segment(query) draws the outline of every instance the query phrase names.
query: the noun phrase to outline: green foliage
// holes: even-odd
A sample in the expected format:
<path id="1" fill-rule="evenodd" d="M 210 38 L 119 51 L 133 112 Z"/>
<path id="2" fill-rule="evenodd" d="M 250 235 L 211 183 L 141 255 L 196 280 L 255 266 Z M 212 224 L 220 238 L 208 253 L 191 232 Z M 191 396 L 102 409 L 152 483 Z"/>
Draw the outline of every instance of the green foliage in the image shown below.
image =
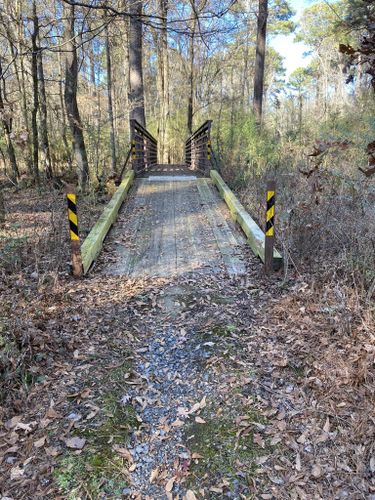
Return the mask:
<path id="1" fill-rule="evenodd" d="M 300 94 L 304 92 L 313 81 L 313 71 L 311 67 L 306 68 L 298 68 L 292 72 L 289 78 L 288 85 L 292 90 L 294 90 Z"/>
<path id="2" fill-rule="evenodd" d="M 215 486 L 215 481 L 219 478 L 225 477 L 230 482 L 230 488 L 233 488 L 238 470 L 238 463 L 242 463 L 244 468 L 243 472 L 249 481 L 256 469 L 256 458 L 265 453 L 272 452 L 270 448 L 263 449 L 254 442 L 252 433 L 238 435 L 238 429 L 231 417 L 208 415 L 207 409 L 202 415 L 205 423 L 190 422 L 185 431 L 184 436 L 187 446 L 191 452 L 199 454 L 201 458 L 190 466 L 191 475 L 188 480 L 188 484 L 192 486 L 201 486 L 209 483 Z M 249 420 L 259 422 L 263 420 L 259 415 L 249 410 Z M 216 498 L 222 498 L 219 494 Z"/>
<path id="3" fill-rule="evenodd" d="M 239 185 L 246 180 L 249 171 L 261 172 L 278 164 L 278 153 L 275 141 L 270 132 L 265 127 L 260 131 L 255 122 L 253 113 L 236 113 L 236 119 L 232 126 L 227 120 L 223 120 L 220 130 L 215 132 L 222 138 L 222 144 L 219 146 L 223 153 L 223 161 L 224 165 L 235 165 L 242 166 L 242 168 L 237 168 L 231 177 L 231 186 Z M 224 116 L 227 117 L 229 112 L 226 112 Z"/>
<path id="4" fill-rule="evenodd" d="M 292 19 L 295 14 L 295 10 L 291 7 L 288 1 L 284 0 L 273 0 L 270 4 L 269 8 L 270 10 L 270 18 L 268 27 L 268 31 L 273 34 L 287 34 L 293 32 L 296 28 L 296 26 Z"/>

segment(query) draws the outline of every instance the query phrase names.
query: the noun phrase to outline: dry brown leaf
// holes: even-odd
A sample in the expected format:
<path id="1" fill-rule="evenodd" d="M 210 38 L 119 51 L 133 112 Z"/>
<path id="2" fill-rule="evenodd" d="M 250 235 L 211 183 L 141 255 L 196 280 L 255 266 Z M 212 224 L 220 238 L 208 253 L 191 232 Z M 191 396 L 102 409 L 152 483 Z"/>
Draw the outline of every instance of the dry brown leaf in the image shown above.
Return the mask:
<path id="1" fill-rule="evenodd" d="M 170 478 L 166 484 L 165 488 L 166 492 L 171 492 L 173 488 L 175 481 L 175 477 Z"/>
<path id="2" fill-rule="evenodd" d="M 269 456 L 262 456 L 257 458 L 256 463 L 257 465 L 261 465 L 265 463 L 269 458 Z"/>
<path id="3" fill-rule="evenodd" d="M 194 452 L 196 453 L 192 453 L 191 458 L 194 459 L 200 459 L 204 458 L 201 454 Z"/>
<path id="4" fill-rule="evenodd" d="M 321 476 L 322 472 L 322 471 L 321 467 L 317 464 L 316 464 L 312 467 L 312 471 L 311 472 L 313 477 L 315 478 L 319 478 Z"/>
<path id="5" fill-rule="evenodd" d="M 328 416 L 325 423 L 325 424 L 323 428 L 324 432 L 329 433 L 330 429 L 330 421 Z"/>
<path id="6" fill-rule="evenodd" d="M 85 438 L 81 438 L 77 436 L 76 437 L 68 438 L 64 440 L 67 447 L 72 449 L 76 449 L 78 450 L 83 449 L 86 443 L 86 439 Z"/>
<path id="7" fill-rule="evenodd" d="M 259 446 L 263 448 L 265 447 L 265 443 L 263 437 L 259 434 L 254 434 L 253 437 L 253 442 Z"/>
<path id="8" fill-rule="evenodd" d="M 38 440 L 34 442 L 34 446 L 35 448 L 39 448 L 43 447 L 46 441 L 46 436 L 43 437 Z"/>
<path id="9" fill-rule="evenodd" d="M 192 490 L 188 490 L 186 493 L 185 499 L 188 500 L 197 500 L 197 498 L 195 494 Z"/>
<path id="10" fill-rule="evenodd" d="M 59 449 L 52 447 L 46 447 L 45 450 L 46 454 L 50 456 L 55 457 L 62 453 L 61 452 Z"/>
<path id="11" fill-rule="evenodd" d="M 33 427 L 35 426 L 36 422 L 24 423 L 19 422 L 15 427 L 15 430 L 21 430 L 25 431 L 26 434 L 33 432 Z"/>
<path id="12" fill-rule="evenodd" d="M 178 419 L 177 419 L 170 425 L 173 427 L 180 427 L 184 425 L 184 422 L 182 420 Z"/>
<path id="13" fill-rule="evenodd" d="M 18 466 L 14 467 L 13 467 L 10 472 L 10 476 L 11 480 L 15 480 L 20 478 L 24 475 L 25 471 L 25 470 Z"/>
<path id="14" fill-rule="evenodd" d="M 200 424 L 204 424 L 207 422 L 204 419 L 198 416 L 196 417 L 195 418 L 195 422 Z"/>
<path id="15" fill-rule="evenodd" d="M 61 414 L 56 411 L 53 407 L 50 407 L 46 413 L 45 418 L 54 419 L 61 418 Z"/>
<path id="16" fill-rule="evenodd" d="M 301 471 L 301 460 L 299 452 L 298 454 L 297 452 L 296 461 L 295 467 L 298 472 Z"/>
<path id="17" fill-rule="evenodd" d="M 223 489 L 221 488 L 215 487 L 211 487 L 210 490 L 211 491 L 215 493 L 223 493 Z"/>
<path id="18" fill-rule="evenodd" d="M 121 447 L 117 445 L 114 445 L 113 448 L 114 451 L 123 458 L 124 458 L 130 463 L 134 462 L 133 461 L 133 458 L 130 452 L 127 448 Z"/>
<path id="19" fill-rule="evenodd" d="M 14 416 L 9 420 L 5 422 L 5 427 L 8 429 L 12 429 L 22 420 L 22 416 Z"/>
<path id="20" fill-rule="evenodd" d="M 150 475 L 149 482 L 152 483 L 158 478 L 160 472 L 160 468 L 158 467 L 152 471 Z"/>

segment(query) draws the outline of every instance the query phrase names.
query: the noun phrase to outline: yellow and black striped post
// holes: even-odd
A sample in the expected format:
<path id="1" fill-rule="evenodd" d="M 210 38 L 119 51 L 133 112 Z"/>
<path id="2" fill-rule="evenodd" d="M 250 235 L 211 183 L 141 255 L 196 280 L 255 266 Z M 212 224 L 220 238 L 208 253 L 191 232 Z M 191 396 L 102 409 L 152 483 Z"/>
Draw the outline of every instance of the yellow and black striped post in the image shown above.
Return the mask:
<path id="1" fill-rule="evenodd" d="M 266 209 L 266 220 L 265 243 L 265 271 L 267 275 L 271 274 L 273 270 L 273 256 L 274 250 L 275 228 L 275 199 L 276 185 L 275 181 L 268 181 L 267 184 Z"/>
<path id="2" fill-rule="evenodd" d="M 135 161 L 137 157 L 136 150 L 136 142 L 133 138 L 132 143 L 132 160 Z"/>
<path id="3" fill-rule="evenodd" d="M 69 226 L 71 246 L 72 258 L 72 265 L 73 275 L 77 277 L 82 276 L 82 263 L 80 247 L 80 242 L 78 226 L 77 206 L 76 199 L 76 194 L 75 189 L 71 186 L 66 186 L 66 195 L 68 207 L 68 212 Z"/>
<path id="4" fill-rule="evenodd" d="M 207 158 L 210 162 L 211 158 L 211 140 L 208 140 L 207 145 Z"/>

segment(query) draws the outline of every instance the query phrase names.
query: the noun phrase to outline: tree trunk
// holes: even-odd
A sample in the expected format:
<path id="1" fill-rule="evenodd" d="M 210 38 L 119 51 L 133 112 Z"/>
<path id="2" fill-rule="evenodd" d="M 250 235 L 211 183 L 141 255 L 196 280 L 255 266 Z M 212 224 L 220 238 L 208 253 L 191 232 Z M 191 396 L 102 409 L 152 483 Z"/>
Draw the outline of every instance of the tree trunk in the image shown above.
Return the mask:
<path id="1" fill-rule="evenodd" d="M 40 143 L 44 168 L 47 178 L 51 179 L 53 176 L 53 172 L 50 148 L 48 133 L 48 122 L 47 99 L 46 94 L 42 52 L 40 49 L 40 42 L 39 44 L 37 56 L 38 82 L 39 90 L 40 135 Z"/>
<path id="2" fill-rule="evenodd" d="M 302 135 L 303 117 L 303 95 L 301 92 L 298 97 L 299 103 L 299 112 L 298 116 L 299 126 L 299 141 L 301 145 L 302 143 Z"/>
<path id="3" fill-rule="evenodd" d="M 130 16 L 129 39 L 129 88 L 130 119 L 136 119 L 141 125 L 146 126 L 145 118 L 144 99 L 143 72 L 142 61 L 143 63 L 143 43 L 142 38 L 143 34 L 142 17 L 142 0 L 131 0 L 129 7 Z"/>
<path id="4" fill-rule="evenodd" d="M 30 174 L 33 175 L 33 154 L 29 131 L 30 130 L 29 123 L 29 117 L 28 113 L 29 105 L 27 95 L 25 76 L 27 73 L 24 62 L 24 48 L 25 44 L 23 39 L 24 37 L 23 33 L 24 21 L 22 13 L 24 8 L 22 0 L 17 0 L 16 7 L 18 28 L 17 39 L 17 49 L 18 53 L 17 55 L 20 62 L 20 77 L 19 81 L 21 85 L 20 90 L 22 98 L 22 104 L 24 119 L 24 123 L 27 134 L 26 143 L 26 150 L 24 153 L 25 161 Z"/>
<path id="5" fill-rule="evenodd" d="M 64 29 L 65 61 L 65 80 L 64 99 L 68 120 L 72 135 L 73 148 L 78 167 L 79 179 L 79 183 L 82 190 L 84 190 L 89 179 L 89 168 L 83 132 L 82 124 L 77 101 L 78 67 L 77 50 L 75 38 L 75 9 L 74 5 L 68 5 L 64 4 Z"/>
<path id="6" fill-rule="evenodd" d="M 168 7 L 168 0 L 159 0 L 159 15 L 163 18 L 160 33 L 160 37 L 157 41 L 158 53 L 158 89 L 160 105 L 158 126 L 159 149 L 159 159 L 160 163 L 169 163 L 170 159 L 169 142 L 169 124 L 170 112 L 169 89 L 169 66 L 168 43 L 167 23 Z"/>
<path id="7" fill-rule="evenodd" d="M 108 106 L 108 114 L 110 126 L 110 135 L 111 157 L 111 167 L 112 173 L 116 173 L 116 152 L 115 129 L 114 124 L 113 103 L 112 96 L 113 92 L 112 87 L 112 75 L 111 58 L 110 45 L 108 25 L 106 25 L 105 32 L 106 58 L 107 82 Z"/>
<path id="8" fill-rule="evenodd" d="M 39 105 L 38 84 L 38 74 L 37 59 L 38 49 L 37 42 L 39 30 L 39 22 L 36 11 L 36 5 L 35 0 L 33 0 L 33 31 L 31 35 L 32 47 L 32 61 L 31 68 L 32 72 L 33 92 L 32 124 L 33 158 L 33 175 L 35 183 L 39 183 L 39 145 L 38 128 L 37 117 Z"/>
<path id="9" fill-rule="evenodd" d="M 5 94 L 3 98 L 3 89 L 2 91 L 3 81 L 2 64 L 0 59 L 0 113 L 2 117 L 1 121 L 4 132 L 9 160 L 11 167 L 11 180 L 15 185 L 19 177 L 19 172 L 15 152 L 11 136 L 12 122 L 12 118 L 10 114 L 7 115 L 6 110 L 4 104 Z"/>
<path id="10" fill-rule="evenodd" d="M 0 226 L 4 224 L 6 219 L 5 203 L 4 199 L 3 190 L 3 186 L 1 182 L 0 185 Z"/>
<path id="11" fill-rule="evenodd" d="M 196 27 L 196 21 L 195 12 L 193 12 L 194 17 L 192 26 L 190 42 L 189 53 L 189 78 L 188 76 L 189 84 L 188 109 L 187 124 L 188 132 L 190 136 L 193 132 L 193 128 L 194 98 L 194 61 L 195 57 L 194 42 Z"/>
<path id="12" fill-rule="evenodd" d="M 268 0 L 259 0 L 259 7 L 257 25 L 256 57 L 255 64 L 254 87 L 254 94 L 253 107 L 257 124 L 261 125 L 262 117 L 263 101 L 264 79 L 265 60 L 266 50 L 266 35 L 268 11 Z"/>
<path id="13" fill-rule="evenodd" d="M 68 143 L 67 134 L 67 126 L 66 113 L 64 101 L 63 69 L 61 54 L 59 51 L 58 56 L 60 73 L 59 84 L 59 97 L 61 112 L 62 129 L 61 131 L 65 152 L 67 162 L 69 170 L 72 171 L 73 167 L 72 162 L 72 155 L 71 150 Z"/>

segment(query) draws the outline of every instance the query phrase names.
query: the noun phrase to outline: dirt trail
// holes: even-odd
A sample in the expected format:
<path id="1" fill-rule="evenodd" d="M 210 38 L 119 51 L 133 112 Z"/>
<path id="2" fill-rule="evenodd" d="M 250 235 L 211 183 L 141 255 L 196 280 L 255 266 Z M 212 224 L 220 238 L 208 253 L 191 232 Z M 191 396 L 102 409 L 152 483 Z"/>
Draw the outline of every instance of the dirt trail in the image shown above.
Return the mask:
<path id="1" fill-rule="evenodd" d="M 14 328 L 23 329 L 22 341 L 32 355 L 27 371 L 21 372 L 18 396 L 5 395 L 0 417 L 0 498 L 25 499 L 134 499 L 141 500 L 239 499 L 371 498 L 375 494 L 373 453 L 374 431 L 372 416 L 370 373 L 361 369 L 362 356 L 352 329 L 342 327 L 346 309 L 337 310 L 330 290 L 323 297 L 300 277 L 290 274 L 288 283 L 280 276 L 265 280 L 260 263 L 239 240 L 226 212 L 226 226 L 212 225 L 223 208 L 216 199 L 203 201 L 198 186 L 193 196 L 196 206 L 203 202 L 201 219 L 208 223 L 196 233 L 212 246 L 200 248 L 207 265 L 191 266 L 197 254 L 179 254 L 187 272 L 160 276 L 106 274 L 119 260 L 121 249 L 144 248 L 141 259 L 148 260 L 146 250 L 164 238 L 163 227 L 154 225 L 155 213 L 133 193 L 104 247 L 103 254 L 88 278 L 78 282 L 66 277 L 54 284 L 22 280 L 22 274 L 1 285 L 5 306 L 14 316 Z M 149 227 L 153 236 L 145 242 L 137 239 L 141 227 Z M 241 274 L 232 273 L 229 260 L 241 268 Z M 174 199 L 186 190 L 185 184 L 178 195 L 177 184 L 172 189 Z M 17 299 L 6 290 L 19 289 Z M 124 245 L 119 245 L 121 231 L 125 231 Z M 7 347 L 10 353 L 18 347 L 12 344 Z M 174 241 L 168 233 L 164 242 Z M 176 235 L 181 228 L 175 222 Z M 222 253 L 223 245 L 231 251 Z"/>

